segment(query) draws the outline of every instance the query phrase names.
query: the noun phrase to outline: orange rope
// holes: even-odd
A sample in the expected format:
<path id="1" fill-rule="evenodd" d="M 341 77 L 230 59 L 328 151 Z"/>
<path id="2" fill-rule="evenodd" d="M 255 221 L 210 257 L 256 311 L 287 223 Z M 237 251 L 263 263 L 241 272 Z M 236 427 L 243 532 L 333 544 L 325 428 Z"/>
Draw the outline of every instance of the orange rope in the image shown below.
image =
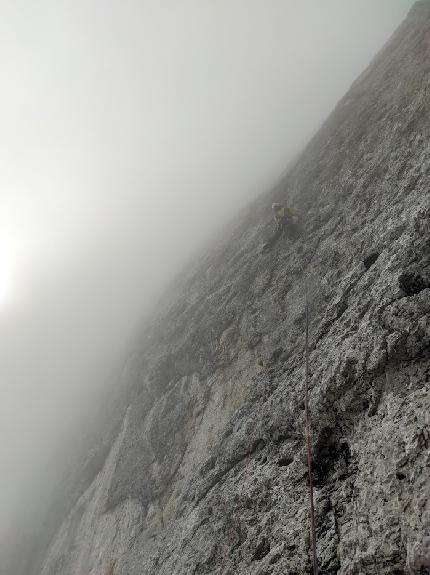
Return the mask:
<path id="1" fill-rule="evenodd" d="M 308 476 L 310 507 L 310 520 L 311 524 L 310 528 L 311 536 L 313 575 L 318 575 L 318 566 L 316 546 L 315 510 L 314 505 L 314 493 L 312 467 L 312 442 L 310 418 L 309 403 L 309 307 L 307 285 L 306 288 L 306 332 L 305 355 L 305 413 L 306 431 L 307 453 Z"/>

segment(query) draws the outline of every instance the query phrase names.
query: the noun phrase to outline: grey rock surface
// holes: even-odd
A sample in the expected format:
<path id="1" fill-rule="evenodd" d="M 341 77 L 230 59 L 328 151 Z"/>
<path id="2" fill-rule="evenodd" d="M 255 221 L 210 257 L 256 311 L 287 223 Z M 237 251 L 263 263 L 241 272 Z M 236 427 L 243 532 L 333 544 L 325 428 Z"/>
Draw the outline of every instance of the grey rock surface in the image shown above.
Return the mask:
<path id="1" fill-rule="evenodd" d="M 311 573 L 303 405 L 304 293 L 307 285 L 311 299 L 311 393 L 318 551 L 321 574 L 430 574 L 430 1 L 419 2 L 386 46 L 354 84 L 296 163 L 275 189 L 248 209 L 231 233 L 183 279 L 180 294 L 152 325 L 141 351 L 130 359 L 122 392 L 129 407 L 105 463 L 74 506 L 52 542 L 41 575 L 175 575 L 206 574 L 300 575 Z M 268 253 L 261 247 L 272 232 L 270 218 L 271 201 L 290 202 L 301 214 L 302 236 L 295 241 L 280 239 Z"/>

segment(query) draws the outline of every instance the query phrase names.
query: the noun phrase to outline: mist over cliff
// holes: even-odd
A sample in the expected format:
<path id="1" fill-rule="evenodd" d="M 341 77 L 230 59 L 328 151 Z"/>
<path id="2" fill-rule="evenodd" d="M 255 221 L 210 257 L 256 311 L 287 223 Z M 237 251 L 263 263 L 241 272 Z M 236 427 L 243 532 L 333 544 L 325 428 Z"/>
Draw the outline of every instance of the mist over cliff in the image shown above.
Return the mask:
<path id="1" fill-rule="evenodd" d="M 0 92 L 0 434 L 0 557 L 6 536 L 6 550 L 26 537 L 22 531 L 40 533 L 38 518 L 32 526 L 33 507 L 44 510 L 59 477 L 74 472 L 74 456 L 82 440 L 87 449 L 92 429 L 99 427 L 98 414 L 106 411 L 103 399 L 115 388 L 134 333 L 140 330 L 166 286 L 236 213 L 272 185 L 322 123 L 341 96 L 405 16 L 414 0 L 337 0 L 298 2 L 291 0 L 142 0 L 19 0 L 0 2 L 0 69 L 6 87 Z"/>
<path id="2" fill-rule="evenodd" d="M 132 352 L 110 396 L 104 397 L 86 444 L 70 454 L 70 474 L 52 489 L 53 501 L 46 501 L 47 519 L 43 536 L 27 546 L 20 573 L 43 575 L 310 574 L 311 565 L 303 392 L 305 327 L 304 296 L 307 289 L 310 299 L 310 372 L 316 514 L 317 553 L 321 574 L 423 575 L 430 569 L 430 1 L 417 2 L 401 26 L 348 91 L 302 153 L 269 193 L 262 194 L 225 228 L 223 236 L 191 262 L 175 280 L 134 342 Z M 273 239 L 272 202 L 292 207 L 298 218 L 297 233 Z"/>
<path id="3" fill-rule="evenodd" d="M 419 2 L 369 68 L 359 77 L 280 184 L 249 207 L 222 241 L 186 272 L 175 288 L 176 294 L 156 318 L 127 364 L 111 443 L 93 448 L 104 456 L 53 539 L 40 573 L 50 575 L 82 573 L 103 574 L 310 573 L 303 400 L 304 290 L 307 285 L 311 295 L 311 402 L 317 518 L 317 549 L 321 574 L 359 574 L 426 573 L 430 567 L 429 439 L 430 235 L 430 147 L 430 2 Z M 261 248 L 271 236 L 270 207 L 274 201 L 290 205 L 300 214 L 302 235 L 295 239 L 280 238 L 269 251 Z"/>

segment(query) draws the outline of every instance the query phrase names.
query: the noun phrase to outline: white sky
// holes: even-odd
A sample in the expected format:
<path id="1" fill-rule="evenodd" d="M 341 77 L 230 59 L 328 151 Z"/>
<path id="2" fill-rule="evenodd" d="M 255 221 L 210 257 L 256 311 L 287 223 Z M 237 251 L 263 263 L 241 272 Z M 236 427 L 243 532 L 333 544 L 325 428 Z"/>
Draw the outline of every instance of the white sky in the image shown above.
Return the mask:
<path id="1" fill-rule="evenodd" d="M 43 465 L 54 444 L 86 406 L 109 369 L 111 356 L 119 353 L 136 320 L 193 250 L 244 203 L 268 186 L 320 125 L 335 104 L 404 17 L 412 0 L 57 0 L 1 0 L 0 7 L 0 307 L 0 456 L 6 471 L 1 476 L 0 507 L 10 514 L 20 491 L 34 469 Z"/>

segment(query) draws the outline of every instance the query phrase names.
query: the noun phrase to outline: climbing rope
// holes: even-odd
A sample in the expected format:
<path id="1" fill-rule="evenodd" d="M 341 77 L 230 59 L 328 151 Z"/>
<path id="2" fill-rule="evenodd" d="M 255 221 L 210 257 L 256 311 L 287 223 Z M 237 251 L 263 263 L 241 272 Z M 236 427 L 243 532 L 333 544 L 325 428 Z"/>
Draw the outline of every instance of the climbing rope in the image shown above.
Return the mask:
<path id="1" fill-rule="evenodd" d="M 310 528 L 312 552 L 313 575 L 318 575 L 318 566 L 316 546 L 315 510 L 314 505 L 314 491 L 313 484 L 312 461 L 312 441 L 310 417 L 309 404 L 309 305 L 308 288 L 306 284 L 305 293 L 306 327 L 305 350 L 305 420 L 307 451 L 308 479 L 309 488 L 310 510 L 310 520 L 311 524 Z"/>

